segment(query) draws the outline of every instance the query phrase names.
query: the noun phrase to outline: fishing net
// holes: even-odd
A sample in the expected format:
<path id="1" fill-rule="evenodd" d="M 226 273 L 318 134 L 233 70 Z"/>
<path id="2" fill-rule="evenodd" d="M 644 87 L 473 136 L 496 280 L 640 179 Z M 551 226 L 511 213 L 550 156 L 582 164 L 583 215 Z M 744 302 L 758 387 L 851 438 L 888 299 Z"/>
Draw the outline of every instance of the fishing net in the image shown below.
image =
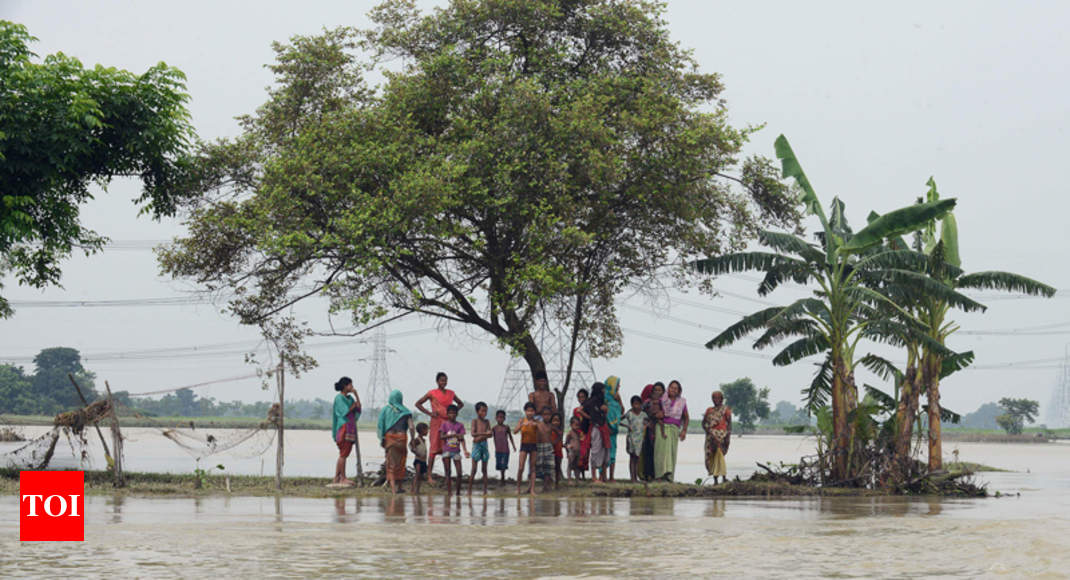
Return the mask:
<path id="1" fill-rule="evenodd" d="M 232 454 L 238 457 L 256 457 L 267 452 L 275 440 L 276 432 L 274 427 L 268 428 L 259 426 L 255 428 L 240 430 L 229 429 L 223 430 L 169 429 L 161 430 L 162 435 L 169 439 L 194 458 L 198 459 L 230 451 L 242 446 L 240 451 Z"/>
<path id="2" fill-rule="evenodd" d="M 198 429 L 194 426 L 189 429 L 170 428 L 161 430 L 161 434 L 173 442 L 197 460 L 206 457 L 230 451 L 242 446 L 241 453 L 231 453 L 237 457 L 248 458 L 262 455 L 268 451 L 275 440 L 280 413 L 278 403 L 272 405 L 268 411 L 266 420 L 251 428 L 214 430 Z"/>
<path id="3" fill-rule="evenodd" d="M 29 441 L 13 450 L 0 455 L 0 467 L 22 470 L 41 470 L 46 468 L 51 460 L 60 435 L 60 428 L 55 428 L 49 432 Z"/>

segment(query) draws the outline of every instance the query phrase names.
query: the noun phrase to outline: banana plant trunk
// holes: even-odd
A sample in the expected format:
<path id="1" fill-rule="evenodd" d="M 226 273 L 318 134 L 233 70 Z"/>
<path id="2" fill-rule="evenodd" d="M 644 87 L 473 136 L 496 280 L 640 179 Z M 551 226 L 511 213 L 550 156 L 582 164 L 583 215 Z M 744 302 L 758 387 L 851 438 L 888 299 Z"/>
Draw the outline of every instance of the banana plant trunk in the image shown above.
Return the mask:
<path id="1" fill-rule="evenodd" d="M 846 367 L 841 356 L 833 355 L 833 377 L 832 384 L 833 438 L 831 449 L 833 459 L 831 476 L 834 482 L 844 482 L 850 478 L 850 451 L 853 437 L 850 423 L 848 419 L 850 392 Z"/>
<path id="2" fill-rule="evenodd" d="M 928 467 L 930 472 L 942 470 L 942 445 L 940 396 L 939 392 L 942 357 L 930 353 L 925 356 L 926 368 L 923 374 L 926 385 L 926 392 L 928 407 Z"/>
<path id="3" fill-rule="evenodd" d="M 917 369 L 912 363 L 906 370 L 901 386 L 899 399 L 896 414 L 896 433 L 894 449 L 895 456 L 894 461 L 898 477 L 905 478 L 909 476 L 911 460 L 911 443 L 913 435 L 913 427 L 919 404 L 919 386 Z"/>

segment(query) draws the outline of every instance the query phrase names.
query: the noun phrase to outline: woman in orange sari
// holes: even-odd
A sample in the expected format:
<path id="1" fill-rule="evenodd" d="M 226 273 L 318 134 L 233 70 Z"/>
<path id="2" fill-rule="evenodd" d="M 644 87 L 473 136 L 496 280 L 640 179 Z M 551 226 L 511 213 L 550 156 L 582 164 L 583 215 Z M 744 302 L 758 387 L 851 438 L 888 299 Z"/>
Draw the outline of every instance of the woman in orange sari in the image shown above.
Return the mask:
<path id="1" fill-rule="evenodd" d="M 713 477 L 715 485 L 719 476 L 726 483 L 727 475 L 725 457 L 730 443 L 731 427 L 731 410 L 724 402 L 722 391 L 715 391 L 711 394 L 714 406 L 707 409 L 704 415 L 702 426 L 706 434 L 705 455 L 705 462 L 709 475 Z"/>
<path id="2" fill-rule="evenodd" d="M 436 456 L 442 453 L 442 444 L 439 431 L 442 423 L 446 418 L 446 409 L 451 405 L 456 405 L 459 410 L 465 405 L 452 390 L 445 388 L 449 380 L 445 372 L 439 372 L 436 376 L 437 387 L 429 391 L 414 404 L 417 409 L 430 417 L 428 464 L 427 478 L 430 483 Z M 431 411 L 427 410 L 424 406 L 427 401 L 431 401 Z"/>
<path id="3" fill-rule="evenodd" d="M 403 405 L 403 394 L 396 389 L 390 393 L 388 405 L 380 410 L 377 427 L 377 433 L 385 453 L 385 474 L 393 493 L 399 493 L 399 483 L 406 478 L 406 448 L 408 437 L 414 430 L 411 411 Z"/>

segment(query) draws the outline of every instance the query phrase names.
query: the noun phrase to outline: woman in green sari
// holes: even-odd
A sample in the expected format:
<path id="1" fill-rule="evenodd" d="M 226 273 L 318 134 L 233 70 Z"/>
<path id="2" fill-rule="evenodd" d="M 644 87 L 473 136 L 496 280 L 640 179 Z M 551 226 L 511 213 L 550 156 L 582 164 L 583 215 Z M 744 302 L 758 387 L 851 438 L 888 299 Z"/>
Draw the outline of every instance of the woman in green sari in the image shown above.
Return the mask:
<path id="1" fill-rule="evenodd" d="M 623 411 L 623 406 L 619 392 L 620 388 L 620 379 L 616 376 L 610 376 L 606 380 L 605 402 L 607 406 L 607 423 L 609 431 L 608 467 L 609 481 L 613 481 L 615 474 L 615 462 L 617 451 L 617 436 L 619 432 L 620 422 Z"/>
<path id="2" fill-rule="evenodd" d="M 681 396 L 682 387 L 679 381 L 674 380 L 669 383 L 666 393 L 661 402 L 663 414 L 662 425 L 655 431 L 654 444 L 654 475 L 656 479 L 674 480 L 677 458 L 678 444 L 686 438 L 686 432 L 689 420 L 686 399 Z"/>
<path id="3" fill-rule="evenodd" d="M 332 426 L 332 436 L 339 450 L 339 457 L 336 463 L 336 471 L 333 484 L 351 486 L 354 482 L 345 477 L 345 463 L 351 451 L 357 436 L 356 423 L 361 413 L 361 402 L 350 377 L 342 377 L 335 385 L 335 389 L 338 393 L 333 401 Z"/>

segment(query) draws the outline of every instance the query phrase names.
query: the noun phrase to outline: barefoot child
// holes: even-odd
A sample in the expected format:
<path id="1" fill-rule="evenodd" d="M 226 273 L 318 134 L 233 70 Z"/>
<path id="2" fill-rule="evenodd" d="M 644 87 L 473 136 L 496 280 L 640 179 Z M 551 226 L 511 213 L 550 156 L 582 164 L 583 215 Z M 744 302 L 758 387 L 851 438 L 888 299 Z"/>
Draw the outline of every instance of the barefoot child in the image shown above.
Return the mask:
<path id="1" fill-rule="evenodd" d="M 534 496 L 535 461 L 536 457 L 538 434 L 538 423 L 534 420 L 535 408 L 534 403 L 529 402 L 524 405 L 524 416 L 513 431 L 521 434 L 521 445 L 519 455 L 519 464 L 517 478 L 517 493 L 521 494 L 521 488 L 526 462 L 528 467 L 529 477 L 529 491 Z"/>
<path id="2" fill-rule="evenodd" d="M 463 487 L 463 468 L 461 458 L 461 450 L 463 449 L 465 458 L 469 456 L 464 436 L 466 432 L 463 424 L 456 421 L 458 410 L 457 405 L 449 405 L 446 410 L 446 416 L 440 427 L 440 436 L 442 443 L 444 465 L 447 484 L 447 496 L 451 496 L 452 490 L 451 463 L 456 470 L 457 476 L 457 495 L 459 496 Z"/>
<path id="3" fill-rule="evenodd" d="M 429 429 L 426 423 L 421 422 L 416 425 L 416 431 L 417 435 L 410 441 L 410 449 L 414 455 L 414 459 L 413 466 L 415 474 L 414 479 L 414 494 L 419 494 L 422 480 L 427 475 L 427 444 L 426 439 Z"/>
<path id="4" fill-rule="evenodd" d="M 561 415 L 555 412 L 551 417 L 550 425 L 551 425 L 552 442 L 554 453 L 554 476 L 555 488 L 559 485 L 562 478 L 562 473 L 563 447 L 562 443 L 563 433 Z"/>
<path id="5" fill-rule="evenodd" d="M 629 458 L 629 467 L 630 479 L 633 483 L 638 481 L 638 473 L 639 461 L 643 438 L 644 424 L 644 417 L 642 411 L 642 399 L 638 396 L 632 396 L 630 403 L 632 408 L 621 416 L 618 428 L 626 432 L 626 448 Z"/>
<path id="6" fill-rule="evenodd" d="M 501 485 L 504 486 L 509 463 L 510 445 L 515 452 L 516 448 L 510 429 L 505 423 L 507 415 L 503 409 L 496 412 L 496 418 L 497 424 L 491 429 L 495 444 L 495 449 L 496 469 L 500 472 L 501 478 Z"/>
<path id="7" fill-rule="evenodd" d="M 551 427 L 548 421 L 537 419 L 536 476 L 543 480 L 543 491 L 549 491 L 553 485 L 554 477 L 554 458 Z M 548 407 L 543 407 L 540 413 L 541 417 L 552 417 L 552 410 Z"/>
<path id="8" fill-rule="evenodd" d="M 565 445 L 568 455 L 567 475 L 569 479 L 578 479 L 581 472 L 580 464 L 581 444 L 583 436 L 580 426 L 580 420 L 577 416 L 570 419 L 570 429 L 565 441 Z"/>
<path id="9" fill-rule="evenodd" d="M 490 422 L 486 418 L 488 408 L 485 402 L 479 401 L 475 406 L 477 417 L 471 423 L 473 442 L 473 447 L 471 456 L 472 462 L 468 494 L 471 495 L 478 465 L 482 463 L 483 483 L 483 494 L 487 494 L 487 466 L 489 459 L 488 440 L 491 436 Z"/>

